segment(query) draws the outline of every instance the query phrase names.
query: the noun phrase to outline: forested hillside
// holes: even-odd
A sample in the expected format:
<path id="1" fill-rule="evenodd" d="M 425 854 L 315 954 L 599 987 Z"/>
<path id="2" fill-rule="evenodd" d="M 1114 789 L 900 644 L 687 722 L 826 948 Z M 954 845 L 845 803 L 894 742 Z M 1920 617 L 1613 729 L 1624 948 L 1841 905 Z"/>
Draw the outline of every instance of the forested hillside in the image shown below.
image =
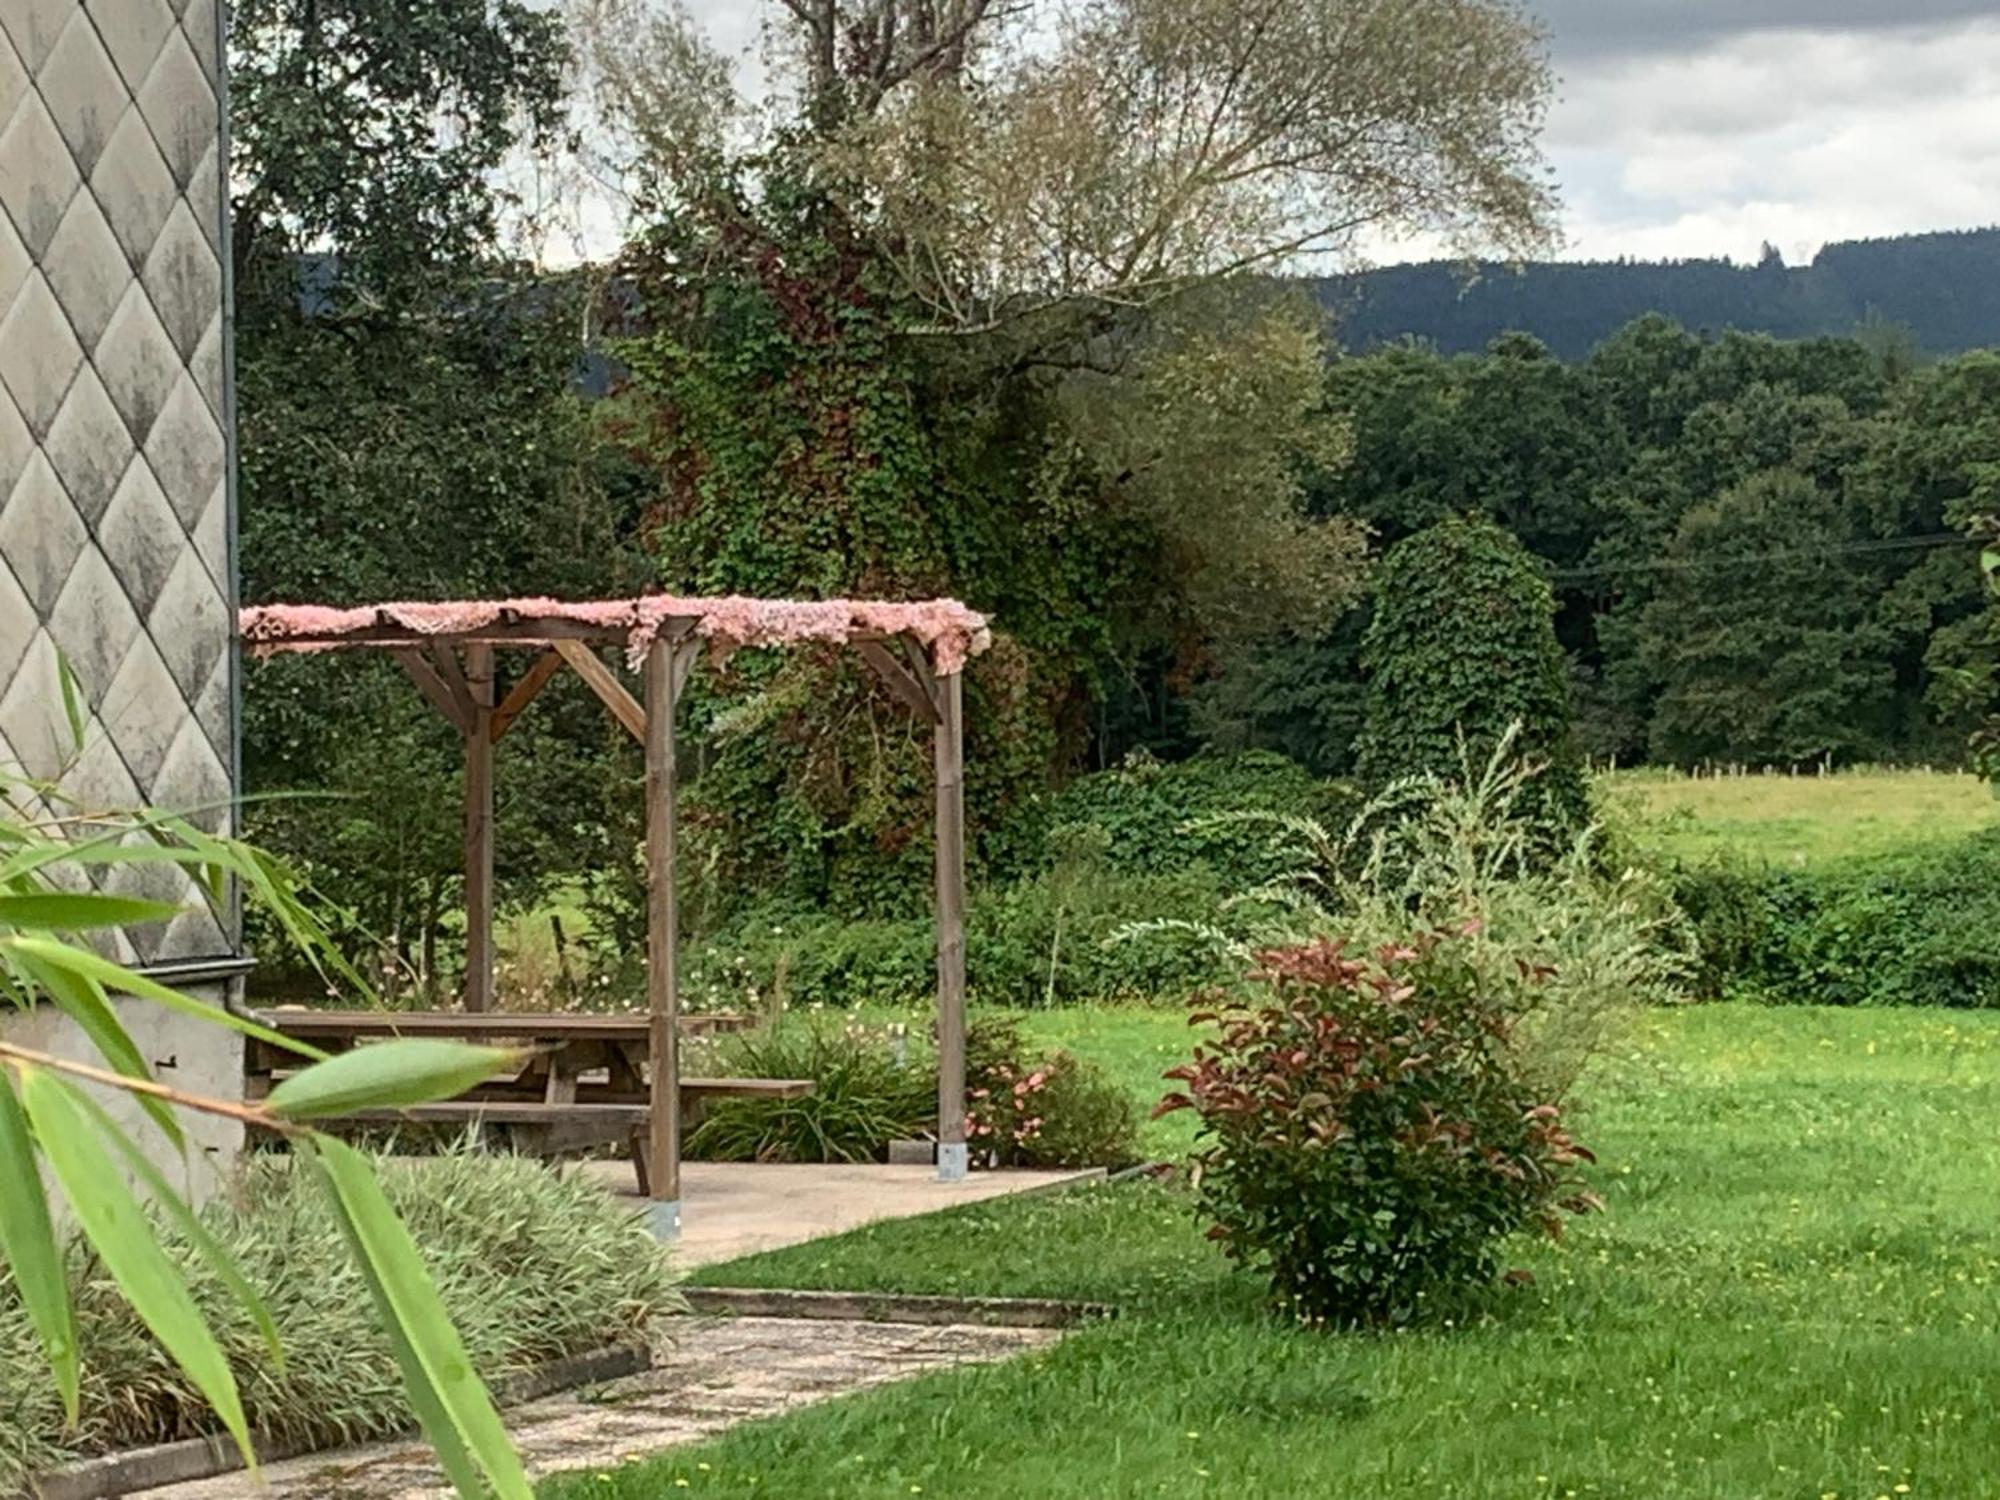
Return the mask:
<path id="1" fill-rule="evenodd" d="M 1655 311 L 1702 332 L 1735 330 L 1795 338 L 1891 328 L 1926 352 L 1943 355 L 2000 344 L 2000 228 L 1828 244 L 1808 266 L 1787 267 L 1773 250 L 1755 267 L 1718 259 L 1675 262 L 1533 263 L 1518 270 L 1504 265 L 1484 265 L 1468 286 L 1466 267 L 1444 263 L 1387 267 L 1318 283 L 1321 296 L 1337 317 L 1342 344 L 1355 351 L 1407 338 L 1424 340 L 1446 353 L 1476 352 L 1505 331 L 1528 330 L 1563 358 L 1578 359 L 1634 318 Z"/>

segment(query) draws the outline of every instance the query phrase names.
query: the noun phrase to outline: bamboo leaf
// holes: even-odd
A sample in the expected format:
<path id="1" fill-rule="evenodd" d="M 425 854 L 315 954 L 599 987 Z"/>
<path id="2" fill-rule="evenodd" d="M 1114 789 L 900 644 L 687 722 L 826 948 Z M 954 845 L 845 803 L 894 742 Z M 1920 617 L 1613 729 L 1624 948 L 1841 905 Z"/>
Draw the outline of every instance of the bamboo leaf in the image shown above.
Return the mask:
<path id="1" fill-rule="evenodd" d="M 173 919 L 183 909 L 176 905 L 105 893 L 87 892 L 42 891 L 0 895 L 0 924 L 16 928 L 70 931 L 80 931 L 136 925 Z"/>
<path id="2" fill-rule="evenodd" d="M 11 1269 L 16 1292 L 43 1345 L 70 1426 L 79 1419 L 79 1363 L 77 1331 L 62 1261 L 29 1129 L 11 1078 L 0 1070 L 0 1254 Z"/>
<path id="3" fill-rule="evenodd" d="M 11 955 L 17 965 L 85 1035 L 112 1069 L 134 1079 L 151 1079 L 151 1071 L 132 1038 L 117 1016 L 100 984 L 27 953 L 16 952 Z M 177 1149 L 184 1149 L 185 1139 L 178 1117 L 164 1100 L 145 1095 L 136 1095 L 137 1101 Z"/>
<path id="4" fill-rule="evenodd" d="M 202 1317 L 185 1282 L 161 1246 L 153 1226 L 97 1136 L 97 1124 L 74 1087 L 42 1069 L 22 1069 L 22 1097 L 43 1153 L 84 1235 L 136 1313 L 216 1413 L 254 1470 L 255 1458 L 240 1396 L 229 1364 Z"/>
<path id="5" fill-rule="evenodd" d="M 265 1303 L 226 1250 L 154 1162 L 116 1124 L 98 1102 L 80 1091 L 76 1098 L 93 1115 L 105 1137 L 115 1145 L 139 1180 L 149 1189 L 156 1204 L 173 1219 L 191 1244 L 250 1316 L 280 1373 L 284 1368 L 284 1354 L 275 1321 Z"/>
<path id="6" fill-rule="evenodd" d="M 188 1015 L 229 1028 L 300 1055 L 318 1059 L 326 1056 L 319 1049 L 284 1035 L 260 1023 L 182 993 L 97 954 L 45 937 L 15 935 L 0 939 L 0 950 L 31 960 L 35 959 L 97 982 L 104 990 L 151 1000 Z"/>
<path id="7" fill-rule="evenodd" d="M 58 650 L 56 663 L 62 700 L 70 735 L 72 753 L 80 752 L 83 748 L 87 721 L 83 704 L 84 697 L 80 682 L 66 657 Z"/>
<path id="8" fill-rule="evenodd" d="M 319 1138 L 310 1145 L 311 1156 L 321 1169 L 358 1262 L 366 1267 L 384 1324 L 396 1330 L 407 1390 L 442 1463 L 456 1468 L 451 1477 L 463 1496 L 474 1497 L 489 1493 L 499 1500 L 533 1500 L 525 1473 L 486 1388 L 480 1380 L 407 1231 L 390 1206 L 364 1157 L 332 1138 Z"/>
<path id="9" fill-rule="evenodd" d="M 454 1097 L 498 1074 L 518 1067 L 531 1053 L 522 1050 L 485 1047 L 450 1041 L 417 1038 L 391 1040 L 359 1047 L 316 1064 L 279 1084 L 264 1101 L 268 1112 L 282 1119 L 299 1120 L 334 1117 L 365 1109 L 400 1108 Z"/>

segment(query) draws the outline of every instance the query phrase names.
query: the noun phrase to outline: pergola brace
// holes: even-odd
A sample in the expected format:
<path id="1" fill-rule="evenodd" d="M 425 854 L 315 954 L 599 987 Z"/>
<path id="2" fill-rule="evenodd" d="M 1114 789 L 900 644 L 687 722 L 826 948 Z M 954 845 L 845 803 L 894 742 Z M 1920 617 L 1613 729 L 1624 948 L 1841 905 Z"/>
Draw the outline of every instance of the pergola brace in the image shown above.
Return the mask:
<path id="1" fill-rule="evenodd" d="M 674 638 L 672 662 L 674 695 L 677 704 L 683 694 L 693 668 L 701 653 L 702 643 L 684 632 Z"/>
<path id="2" fill-rule="evenodd" d="M 557 639 L 553 647 L 593 691 L 634 739 L 644 744 L 647 737 L 647 712 L 604 663 L 592 646 L 576 640 Z"/>
<path id="3" fill-rule="evenodd" d="M 552 648 L 539 655 L 529 668 L 513 685 L 490 719 L 490 737 L 495 743 L 502 739 L 514 721 L 532 702 L 546 685 L 562 668 L 564 660 L 559 651 Z"/>
<path id="4" fill-rule="evenodd" d="M 461 697 L 438 672 L 429 657 L 420 647 L 409 645 L 390 648 L 392 654 L 425 697 L 462 734 L 469 732 L 473 706 L 468 697 Z"/>
<path id="5" fill-rule="evenodd" d="M 897 698 L 907 706 L 924 722 L 935 723 L 939 716 L 937 702 L 923 682 L 893 656 L 885 646 L 875 641 L 857 642 L 857 649 L 864 660 Z"/>

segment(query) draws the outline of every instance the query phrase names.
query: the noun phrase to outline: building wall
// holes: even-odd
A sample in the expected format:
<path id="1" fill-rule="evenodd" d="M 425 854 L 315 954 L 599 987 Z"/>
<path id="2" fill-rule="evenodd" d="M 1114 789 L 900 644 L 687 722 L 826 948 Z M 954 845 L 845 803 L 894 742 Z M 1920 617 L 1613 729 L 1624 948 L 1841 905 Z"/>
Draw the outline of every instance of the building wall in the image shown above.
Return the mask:
<path id="1" fill-rule="evenodd" d="M 188 813 L 212 829 L 228 828 L 237 778 L 233 467 L 227 302 L 226 135 L 219 0 L 0 0 L 0 761 L 42 780 L 60 775 L 66 793 L 87 807 L 158 806 Z M 214 906 L 174 867 L 154 864 L 107 875 L 107 887 L 182 903 L 175 921 L 118 936 L 120 957 L 194 978 L 227 971 L 239 948 L 232 911 Z M 215 1029 L 128 1006 L 150 1058 L 175 1060 L 179 1078 L 236 1087 L 231 1048 Z M 72 669 L 88 714 L 80 749 L 67 726 L 58 661 Z M 57 1018 L 41 1014 L 11 1023 L 61 1051 L 70 1049 Z"/>

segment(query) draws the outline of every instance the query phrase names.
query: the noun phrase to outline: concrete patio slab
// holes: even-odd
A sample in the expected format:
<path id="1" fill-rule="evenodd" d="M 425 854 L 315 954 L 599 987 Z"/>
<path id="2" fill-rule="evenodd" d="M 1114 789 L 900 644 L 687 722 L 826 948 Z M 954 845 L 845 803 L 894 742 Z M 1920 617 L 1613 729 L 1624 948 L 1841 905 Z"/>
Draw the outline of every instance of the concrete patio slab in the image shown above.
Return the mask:
<path id="1" fill-rule="evenodd" d="M 978 1171 L 957 1182 L 941 1182 L 930 1165 L 831 1164 L 819 1165 L 684 1162 L 682 1166 L 682 1234 L 677 1246 L 677 1262 L 686 1269 L 840 1233 L 882 1219 L 905 1217 L 995 1198 L 1054 1189 L 1102 1179 L 1104 1171 Z M 580 1166 L 613 1193 L 637 1200 L 631 1166 L 621 1161 L 597 1161 Z"/>

